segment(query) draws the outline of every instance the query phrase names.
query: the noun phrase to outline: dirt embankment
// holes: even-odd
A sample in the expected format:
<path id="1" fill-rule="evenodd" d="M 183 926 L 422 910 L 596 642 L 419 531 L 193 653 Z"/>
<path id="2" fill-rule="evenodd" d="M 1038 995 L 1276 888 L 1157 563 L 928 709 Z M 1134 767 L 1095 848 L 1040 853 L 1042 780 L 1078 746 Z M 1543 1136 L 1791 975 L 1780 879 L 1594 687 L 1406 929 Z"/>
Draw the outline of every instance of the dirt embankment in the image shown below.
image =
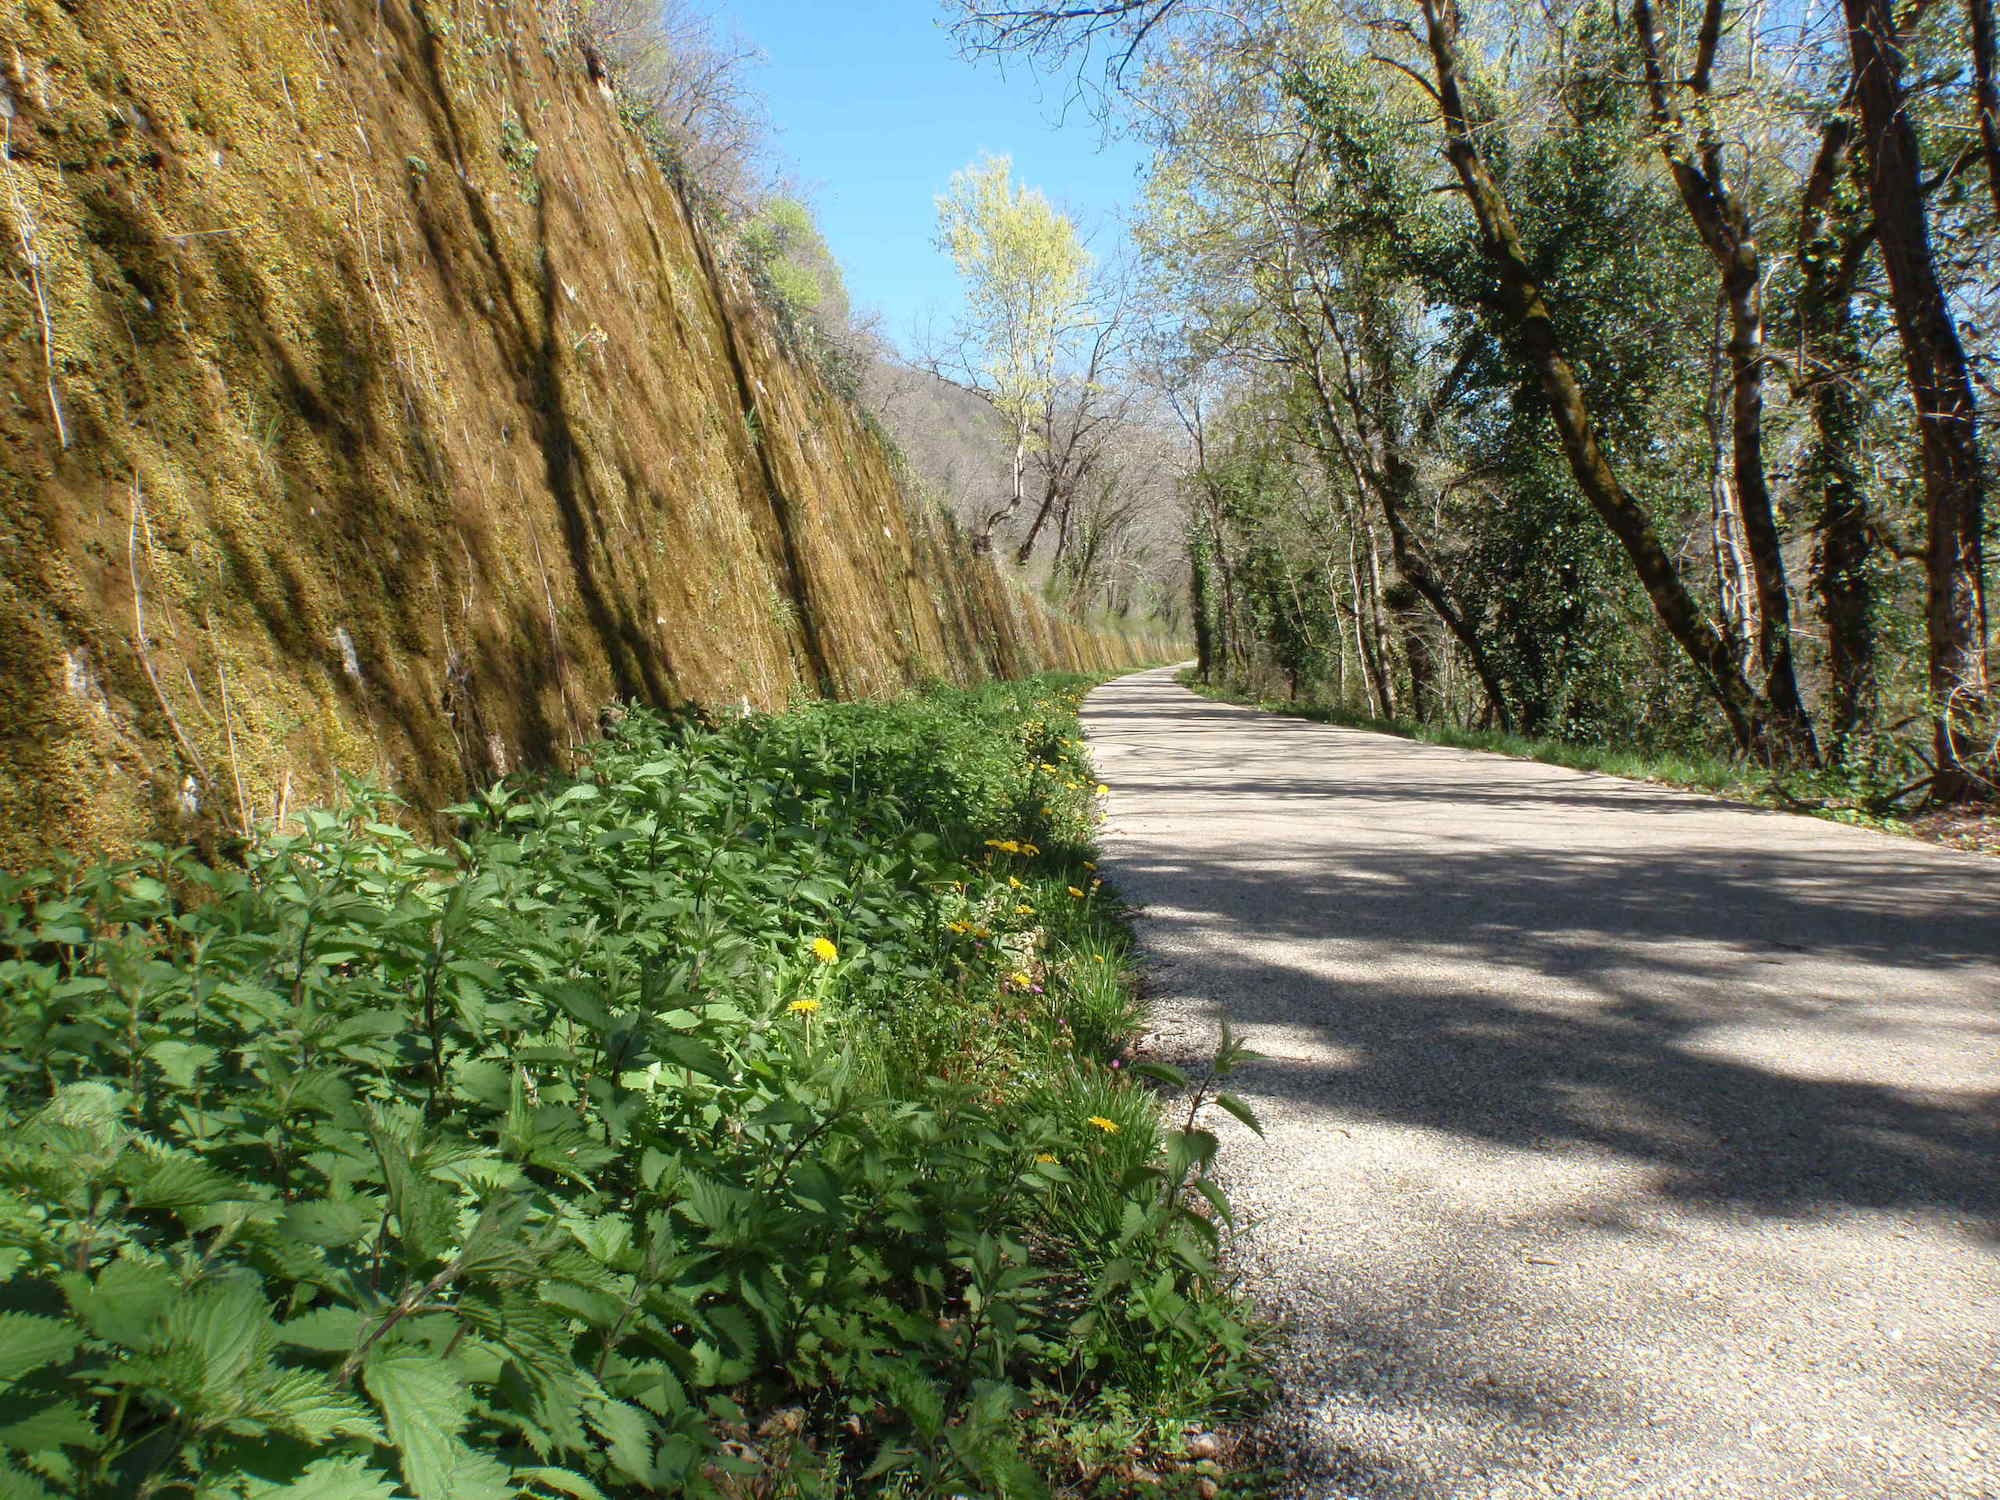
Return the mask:
<path id="1" fill-rule="evenodd" d="M 0 865 L 52 844 L 84 849 L 225 831 L 328 793 L 341 770 L 375 774 L 423 808 L 518 765 L 556 762 L 614 698 L 776 705 L 798 689 L 859 696 L 927 678 L 1103 664 L 1166 649 L 1094 636 L 1035 607 L 902 496 L 889 455 L 855 410 L 799 365 L 643 150 L 573 41 L 535 5 L 473 0 L 5 0 L 0 5 L 0 220 L 0 340 Z"/>

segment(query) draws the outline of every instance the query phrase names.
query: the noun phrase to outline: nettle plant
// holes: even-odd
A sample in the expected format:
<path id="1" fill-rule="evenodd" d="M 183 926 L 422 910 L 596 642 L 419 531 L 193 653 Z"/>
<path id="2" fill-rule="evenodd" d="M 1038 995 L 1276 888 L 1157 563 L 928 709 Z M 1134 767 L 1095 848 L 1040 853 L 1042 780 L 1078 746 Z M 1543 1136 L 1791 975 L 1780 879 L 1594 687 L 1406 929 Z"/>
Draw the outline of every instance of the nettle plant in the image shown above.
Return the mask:
<path id="1" fill-rule="evenodd" d="M 1209 1177 L 1215 1141 L 1190 1112 L 1177 1130 L 1117 1063 L 1135 1014 L 1119 929 L 1089 876 L 1090 778 L 1073 731 L 1076 683 L 1043 683 L 706 725 L 629 712 L 571 781 L 492 789 L 459 810 L 461 838 L 433 848 L 395 823 L 389 798 L 359 788 L 222 870 L 173 849 L 0 880 L 0 1495 L 471 1499 L 540 1495 L 1041 1492 L 1021 1415 L 1115 1391 L 1126 1405 L 1232 1388 L 1248 1364 L 1243 1323 L 1214 1286 L 1213 1251 L 1228 1205 Z"/>

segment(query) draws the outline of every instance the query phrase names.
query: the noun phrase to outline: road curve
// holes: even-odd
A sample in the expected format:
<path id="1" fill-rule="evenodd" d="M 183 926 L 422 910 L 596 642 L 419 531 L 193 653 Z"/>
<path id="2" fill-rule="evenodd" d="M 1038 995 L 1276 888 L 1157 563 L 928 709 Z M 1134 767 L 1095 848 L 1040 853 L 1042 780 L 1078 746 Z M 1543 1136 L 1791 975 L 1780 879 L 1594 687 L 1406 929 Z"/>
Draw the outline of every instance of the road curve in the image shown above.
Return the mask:
<path id="1" fill-rule="evenodd" d="M 1269 1132 L 1262 1144 L 1221 1118 L 1233 1195 L 1254 1222 L 1241 1254 L 1256 1294 L 1293 1332 L 1267 1434 L 1300 1496 L 1448 1499 L 2000 1500 L 2000 862 L 1633 782 L 1293 720 L 1202 700 L 1154 670 L 1101 686 L 1083 714 L 1108 799 L 1105 871 L 1141 910 L 1160 1056 L 1199 1057 L 1225 1014 L 1265 1057 L 1241 1082 Z"/>

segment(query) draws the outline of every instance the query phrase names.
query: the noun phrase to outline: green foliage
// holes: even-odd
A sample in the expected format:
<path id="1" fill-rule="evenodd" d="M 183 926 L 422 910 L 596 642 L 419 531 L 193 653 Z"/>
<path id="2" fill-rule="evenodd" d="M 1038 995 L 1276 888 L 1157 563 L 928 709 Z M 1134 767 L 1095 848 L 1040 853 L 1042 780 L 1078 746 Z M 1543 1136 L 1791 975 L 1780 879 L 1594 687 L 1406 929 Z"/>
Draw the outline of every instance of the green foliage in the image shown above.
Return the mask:
<path id="1" fill-rule="evenodd" d="M 493 788 L 460 809 L 462 837 L 443 849 L 416 841 L 366 789 L 255 845 L 246 869 L 211 869 L 181 850 L 0 880 L 0 1493 L 25 1495 L 459 1499 L 674 1494 L 1045 1493 L 1030 1435 L 1114 1403 L 1121 1420 L 1184 1421 L 1244 1395 L 1253 1369 L 1244 1322 L 1216 1288 L 1213 1255 L 1228 1206 L 1212 1180 L 1213 1137 L 1163 1126 L 1158 1099 L 1121 1065 L 1136 1013 L 1123 927 L 1087 861 L 1094 795 L 1072 716 L 1079 682 L 1044 681 L 707 724 L 628 711 L 570 782 Z"/>

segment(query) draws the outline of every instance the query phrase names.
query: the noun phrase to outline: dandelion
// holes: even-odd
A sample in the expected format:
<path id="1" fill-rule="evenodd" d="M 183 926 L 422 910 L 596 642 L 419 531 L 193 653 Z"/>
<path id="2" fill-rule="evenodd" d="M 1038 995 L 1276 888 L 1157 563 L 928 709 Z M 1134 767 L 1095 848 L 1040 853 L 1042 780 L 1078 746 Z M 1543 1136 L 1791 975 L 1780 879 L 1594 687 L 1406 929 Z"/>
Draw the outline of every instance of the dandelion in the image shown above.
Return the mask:
<path id="1" fill-rule="evenodd" d="M 1067 887 L 1068 894 L 1076 899 L 1084 899 L 1086 893 L 1077 886 L 1072 885 Z"/>
<path id="2" fill-rule="evenodd" d="M 811 1015 L 821 1010 L 822 1002 L 817 998 L 803 998 L 792 1001 L 787 1008 L 789 1012 L 804 1015 Z"/>
<path id="3" fill-rule="evenodd" d="M 1049 1164 L 1057 1164 L 1058 1158 L 1052 1153 L 1043 1152 L 1036 1155 L 1035 1159 L 1037 1163 L 1046 1165 Z"/>
<path id="4" fill-rule="evenodd" d="M 1095 792 L 1097 796 L 1104 796 L 1109 794 L 1110 788 L 1105 784 L 1100 782 L 1096 785 Z"/>
<path id="5" fill-rule="evenodd" d="M 1086 1123 L 1109 1135 L 1114 1135 L 1120 1132 L 1120 1127 L 1117 1122 L 1105 1117 L 1097 1115 L 1088 1116 Z"/>
<path id="6" fill-rule="evenodd" d="M 1026 904 L 1020 904 L 1015 907 L 1016 914 L 1023 915 L 1030 915 L 1034 914 L 1035 909 L 1032 905 Z"/>
<path id="7" fill-rule="evenodd" d="M 810 944 L 810 951 L 817 960 L 824 964 L 832 964 L 838 960 L 839 954 L 837 947 L 833 942 L 823 936 L 814 938 Z"/>
<path id="8" fill-rule="evenodd" d="M 1041 851 L 1038 845 L 1023 842 L 1019 847 L 1019 851 L 1025 855 L 1030 856 L 1038 856 Z"/>
<path id="9" fill-rule="evenodd" d="M 1023 882 L 1016 877 L 1010 875 L 1008 878 L 1008 884 L 1010 889 L 1018 890 L 1023 888 Z"/>
<path id="10" fill-rule="evenodd" d="M 1009 976 L 1009 983 L 1020 989 L 1027 989 L 1032 987 L 1032 977 L 1024 972 L 1015 972 Z"/>

